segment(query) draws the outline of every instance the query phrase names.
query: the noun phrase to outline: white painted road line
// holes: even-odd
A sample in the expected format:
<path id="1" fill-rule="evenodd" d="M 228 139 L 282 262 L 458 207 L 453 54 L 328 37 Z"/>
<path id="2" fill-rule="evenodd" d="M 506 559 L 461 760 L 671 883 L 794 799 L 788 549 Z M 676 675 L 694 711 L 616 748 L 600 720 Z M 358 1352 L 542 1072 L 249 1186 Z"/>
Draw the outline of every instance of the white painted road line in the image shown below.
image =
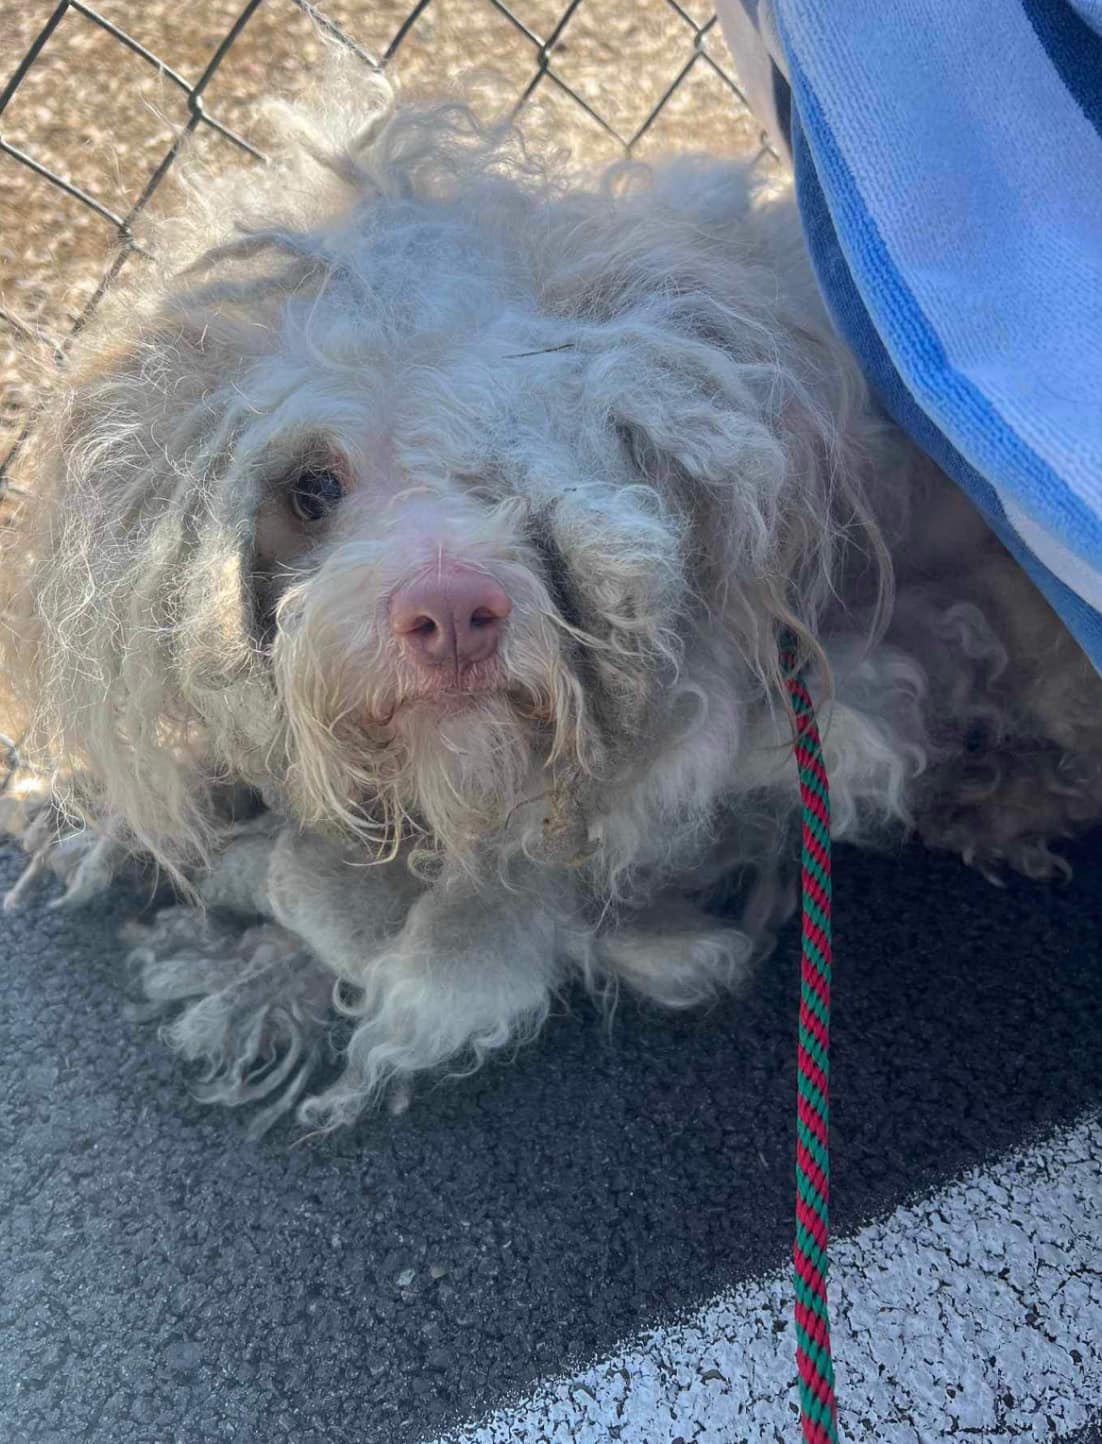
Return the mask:
<path id="1" fill-rule="evenodd" d="M 1023 1153 L 1011 1156 L 834 1244 L 830 1297 L 843 1438 L 892 1444 L 931 1444 L 956 1435 L 993 1444 L 1054 1440 L 1087 1427 L 1102 1409 L 1102 1126 L 1093 1117 Z M 788 1272 L 738 1285 L 683 1324 L 652 1330 L 626 1351 L 540 1388 L 528 1401 L 502 1410 L 436 1444 L 789 1444 L 798 1437 Z"/>

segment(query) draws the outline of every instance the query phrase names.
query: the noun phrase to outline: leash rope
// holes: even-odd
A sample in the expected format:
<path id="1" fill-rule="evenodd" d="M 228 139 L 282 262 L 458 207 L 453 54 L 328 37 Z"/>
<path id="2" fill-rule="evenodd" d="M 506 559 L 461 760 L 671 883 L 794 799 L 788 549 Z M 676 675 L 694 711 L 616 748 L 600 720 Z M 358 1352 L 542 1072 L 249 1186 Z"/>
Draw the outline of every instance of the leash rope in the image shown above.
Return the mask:
<path id="1" fill-rule="evenodd" d="M 799 776 L 802 840 L 801 863 L 802 922 L 801 985 L 797 1055 L 796 1216 L 794 1251 L 794 1309 L 801 1426 L 805 1444 L 838 1444 L 837 1417 L 827 1295 L 829 1191 L 829 1044 L 831 968 L 831 858 L 829 785 L 822 758 L 821 741 L 812 700 L 798 671 L 794 639 L 786 637 L 782 643 L 781 659 L 796 724 L 795 754 Z"/>

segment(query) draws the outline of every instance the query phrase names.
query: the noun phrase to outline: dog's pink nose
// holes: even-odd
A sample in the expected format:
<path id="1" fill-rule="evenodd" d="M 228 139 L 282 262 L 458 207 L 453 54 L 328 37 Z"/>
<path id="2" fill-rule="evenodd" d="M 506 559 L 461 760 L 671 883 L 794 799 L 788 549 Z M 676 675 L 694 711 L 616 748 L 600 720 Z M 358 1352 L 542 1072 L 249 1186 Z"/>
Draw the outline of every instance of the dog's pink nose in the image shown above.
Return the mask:
<path id="1" fill-rule="evenodd" d="M 475 569 L 455 564 L 444 564 L 399 587 L 390 599 L 390 621 L 393 630 L 408 658 L 420 667 L 460 667 L 488 660 L 497 651 L 503 626 L 513 607 L 508 596 L 493 579 Z"/>

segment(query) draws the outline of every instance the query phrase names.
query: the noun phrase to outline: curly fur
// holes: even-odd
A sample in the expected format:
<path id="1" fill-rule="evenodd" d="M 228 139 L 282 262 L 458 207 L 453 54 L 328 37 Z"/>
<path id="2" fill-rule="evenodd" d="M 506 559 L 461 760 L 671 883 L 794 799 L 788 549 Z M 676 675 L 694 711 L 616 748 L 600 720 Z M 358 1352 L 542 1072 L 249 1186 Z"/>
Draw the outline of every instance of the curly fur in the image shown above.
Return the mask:
<path id="1" fill-rule="evenodd" d="M 221 948 L 228 973 L 181 964 L 178 922 L 162 930 L 145 969 L 155 997 L 203 995 L 173 1028 L 175 1044 L 209 1064 L 208 1092 L 232 1102 L 288 1017 L 295 1064 L 312 1055 L 317 989 L 285 963 L 306 945 L 354 1022 L 342 1079 L 301 1113 L 319 1124 L 348 1119 L 397 1076 L 483 1056 L 538 1028 L 556 988 L 576 972 L 600 992 L 622 981 L 668 1005 L 687 1004 L 737 980 L 789 894 L 777 874 L 796 797 L 777 638 L 795 631 L 822 707 L 838 835 L 872 843 L 909 826 L 981 863 L 1045 872 L 1050 840 L 1102 811 L 1099 682 L 1055 619 L 963 501 L 878 415 L 816 300 L 789 199 L 756 196 L 743 167 L 696 158 L 655 171 L 624 163 L 586 187 L 541 162 L 514 128 L 482 126 L 458 103 L 395 107 L 383 89 L 337 74 L 313 110 L 281 112 L 282 160 L 247 179 L 197 177 L 186 210 L 158 236 L 159 263 L 118 290 L 89 329 L 27 461 L 32 498 L 3 536 L 3 716 L 42 764 L 92 790 L 92 811 L 187 886 L 270 921 L 292 944 L 203 932 L 197 956 Z M 382 620 L 396 586 L 446 552 L 495 578 L 514 606 L 488 689 L 442 707 L 429 697 Z M 335 518 L 307 537 L 285 512 L 288 483 L 308 466 L 331 468 L 346 489 Z M 743 930 L 722 927 L 690 901 L 734 868 L 759 878 Z M 263 799 L 262 846 L 227 829 L 226 783 Z M 1043 798 L 1023 807 L 1022 760 L 1041 745 Z"/>

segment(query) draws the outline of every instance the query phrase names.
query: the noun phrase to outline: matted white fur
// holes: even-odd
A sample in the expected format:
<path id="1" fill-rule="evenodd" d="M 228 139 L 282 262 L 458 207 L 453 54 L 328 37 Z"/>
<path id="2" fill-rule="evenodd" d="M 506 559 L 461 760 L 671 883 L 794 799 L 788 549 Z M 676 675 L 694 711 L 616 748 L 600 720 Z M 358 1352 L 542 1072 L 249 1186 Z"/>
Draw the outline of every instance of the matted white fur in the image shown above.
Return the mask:
<path id="1" fill-rule="evenodd" d="M 118 288 L 88 330 L 26 462 L 30 501 L 2 532 L 4 705 L 32 762 L 78 784 L 87 841 L 44 849 L 44 814 L 22 807 L 9 820 L 82 896 L 110 875 L 125 845 L 158 861 L 192 898 L 143 935 L 141 959 L 150 996 L 183 1007 L 167 1036 L 205 1069 L 205 1095 L 233 1103 L 275 1094 L 275 1110 L 299 1100 L 333 1016 L 349 1017 L 342 1076 L 299 1114 L 322 1126 L 349 1119 L 395 1080 L 438 1065 L 462 1069 L 534 1032 L 571 976 L 607 998 L 623 983 L 667 1006 L 687 1006 L 740 981 L 786 911 L 796 786 L 778 640 L 793 632 L 821 709 L 838 836 L 874 842 L 912 826 L 990 869 L 1006 864 L 1040 876 L 1060 866 L 1048 844 L 1102 811 L 1099 685 L 1066 633 L 957 493 L 882 420 L 817 302 L 790 200 L 757 197 L 744 167 L 697 157 L 653 170 L 624 163 L 588 185 L 569 183 L 508 128 L 484 128 L 458 103 L 395 107 L 387 91 L 337 68 L 311 108 L 282 112 L 280 159 L 266 171 L 196 181 L 188 208 L 158 235 L 159 263 Z M 402 589 L 458 576 L 505 599 L 491 649 L 434 670 L 393 619 Z M 747 895 L 740 928 L 708 915 L 708 892 L 736 871 Z"/>

